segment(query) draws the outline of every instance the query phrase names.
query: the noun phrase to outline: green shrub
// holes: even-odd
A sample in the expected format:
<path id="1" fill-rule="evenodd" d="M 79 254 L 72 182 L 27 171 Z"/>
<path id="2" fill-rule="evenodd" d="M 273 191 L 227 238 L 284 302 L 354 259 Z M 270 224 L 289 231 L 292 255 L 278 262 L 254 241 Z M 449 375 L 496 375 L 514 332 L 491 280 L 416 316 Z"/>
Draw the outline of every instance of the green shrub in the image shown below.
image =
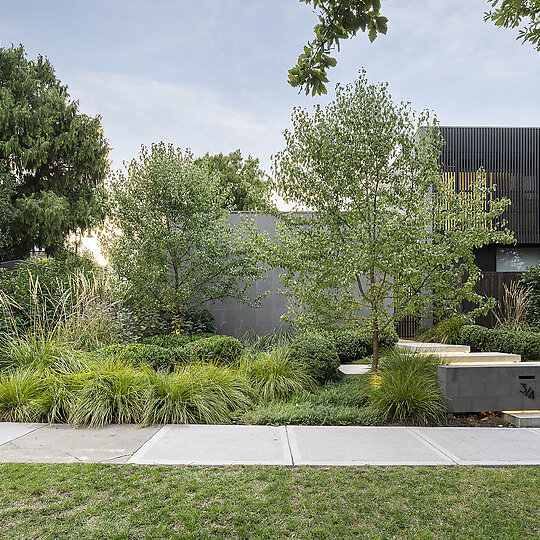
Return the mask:
<path id="1" fill-rule="evenodd" d="M 43 372 L 30 368 L 16 370 L 7 374 L 0 374 L 0 421 L 11 422 L 35 422 L 41 420 L 42 410 L 40 405 L 37 400 L 46 387 Z"/>
<path id="2" fill-rule="evenodd" d="M 214 322 L 214 317 L 210 311 L 206 309 L 199 309 L 191 308 L 181 315 L 174 317 L 173 324 L 175 331 L 180 334 L 186 334 L 191 336 L 199 334 L 206 334 L 213 335 L 217 331 Z"/>
<path id="3" fill-rule="evenodd" d="M 521 283 L 524 287 L 529 288 L 528 298 L 529 302 L 527 308 L 526 318 L 528 323 L 532 326 L 540 328 L 540 264 L 528 268 L 524 274 Z"/>
<path id="4" fill-rule="evenodd" d="M 283 403 L 276 402 L 265 405 L 261 405 L 247 412 L 241 417 L 241 421 L 246 424 L 269 425 L 368 425 L 380 425 L 383 421 L 380 415 L 373 409 L 366 407 L 361 408 L 348 406 L 324 405 L 317 405 L 307 402 L 289 402 Z"/>
<path id="5" fill-rule="evenodd" d="M 465 325 L 460 332 L 460 341 L 465 345 L 469 345 L 473 351 L 488 352 L 502 352 L 521 355 L 523 361 L 540 361 L 540 332 L 522 331 L 518 330 L 512 331 L 501 329 L 490 329 L 477 325 Z"/>
<path id="6" fill-rule="evenodd" d="M 143 338 L 140 343 L 157 346 L 169 349 L 181 348 L 192 341 L 190 337 L 185 335 L 169 334 L 161 334 Z"/>
<path id="7" fill-rule="evenodd" d="M 290 347 L 291 359 L 306 366 L 308 374 L 319 383 L 324 383 L 330 380 L 336 379 L 338 375 L 338 368 L 340 364 L 340 360 L 336 350 L 333 338 L 330 334 L 315 331 L 298 334 L 293 340 Z"/>
<path id="8" fill-rule="evenodd" d="M 437 384 L 436 365 L 440 363 L 440 359 L 426 355 L 399 351 L 395 351 L 382 358 L 377 374 L 366 374 L 370 380 L 369 389 L 369 405 L 387 421 L 409 421 L 420 424 L 438 423 L 444 419 L 445 411 L 444 398 Z"/>
<path id="9" fill-rule="evenodd" d="M 242 345 L 240 341 L 234 337 L 223 335 L 218 335 L 196 340 L 188 344 L 178 351 L 179 355 L 186 361 L 196 361 L 213 362 L 226 365 L 235 363 L 240 357 L 242 353 Z"/>
<path id="10" fill-rule="evenodd" d="M 102 426 L 115 423 L 120 424 L 139 423 L 142 418 L 149 386 L 146 373 L 117 358 L 113 358 L 92 363 L 89 371 L 80 374 L 80 387 L 73 397 L 69 413 L 69 421 L 78 424 L 84 424 L 92 426 Z"/>
<path id="11" fill-rule="evenodd" d="M 245 408 L 249 402 L 247 385 L 246 380 L 233 370 L 225 367 L 220 367 L 210 364 L 198 364 L 184 367 L 170 374 L 162 372 L 152 372 L 148 374 L 149 386 L 149 392 L 143 416 L 143 424 L 152 424 L 175 423 L 183 424 L 194 423 L 224 423 L 229 421 L 234 410 Z"/>
<path id="12" fill-rule="evenodd" d="M 260 352 L 254 359 L 248 359 L 242 363 L 241 368 L 248 378 L 254 399 L 263 402 L 289 398 L 290 396 L 312 387 L 315 381 L 307 374 L 305 366 L 292 360 L 289 349 L 285 348 L 278 348 L 268 352 Z"/>
<path id="13" fill-rule="evenodd" d="M 338 331 L 333 336 L 337 353 L 342 364 L 357 362 L 373 354 L 372 331 L 367 328 L 360 328 L 356 329 L 349 329 Z M 398 336 L 394 330 L 385 330 L 379 334 L 379 346 L 382 351 L 387 350 L 394 347 L 398 340 Z"/>
<path id="14" fill-rule="evenodd" d="M 134 366 L 146 365 L 155 370 L 162 370 L 171 371 L 178 363 L 177 356 L 173 350 L 155 345 L 139 343 L 134 344 L 124 345 L 120 344 L 108 346 L 96 352 L 93 357 L 105 359 L 116 358 Z"/>

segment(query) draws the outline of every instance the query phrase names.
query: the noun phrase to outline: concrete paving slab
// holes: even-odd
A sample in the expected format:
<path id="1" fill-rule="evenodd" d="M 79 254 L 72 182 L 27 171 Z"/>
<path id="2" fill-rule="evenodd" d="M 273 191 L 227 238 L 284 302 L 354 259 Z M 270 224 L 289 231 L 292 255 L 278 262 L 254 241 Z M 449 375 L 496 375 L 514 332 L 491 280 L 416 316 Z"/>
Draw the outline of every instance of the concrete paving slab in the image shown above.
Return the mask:
<path id="1" fill-rule="evenodd" d="M 521 356 L 517 354 L 494 352 L 474 352 L 470 353 L 458 352 L 442 352 L 437 351 L 429 353 L 420 353 L 423 354 L 432 354 L 441 358 L 453 365 L 468 364 L 487 364 L 491 365 L 496 364 L 513 364 L 521 362 Z"/>
<path id="2" fill-rule="evenodd" d="M 452 428 L 424 427 L 409 428 L 460 465 L 483 465 L 488 466 L 521 465 L 540 465 L 540 442 L 537 434 L 532 433 L 530 429 L 456 427 Z"/>
<path id="3" fill-rule="evenodd" d="M 158 464 L 217 465 L 257 464 L 268 465 L 293 465 L 287 439 L 285 427 L 222 425 L 167 425 L 128 460 L 128 463 L 141 464 Z"/>
<path id="4" fill-rule="evenodd" d="M 4 444 L 34 431 L 48 424 L 42 423 L 27 423 L 5 422 L 0 422 L 0 445 Z"/>
<path id="5" fill-rule="evenodd" d="M 370 371 L 371 366 L 367 364 L 341 364 L 338 369 L 339 374 L 343 377 L 352 377 L 359 376 L 366 373 Z"/>
<path id="6" fill-rule="evenodd" d="M 72 463 L 77 462 L 90 463 L 94 462 L 123 463 L 152 436 L 161 428 L 157 427 L 140 428 L 132 425 L 113 425 L 100 428 L 91 428 L 77 427 L 61 424 L 54 424 L 45 426 L 8 443 L 0 447 L 0 462 L 15 462 Z"/>
<path id="7" fill-rule="evenodd" d="M 450 458 L 405 427 L 360 427 L 338 426 L 287 426 L 289 441 L 295 465 L 335 465 L 339 466 L 356 465 L 452 465 L 456 464 Z"/>

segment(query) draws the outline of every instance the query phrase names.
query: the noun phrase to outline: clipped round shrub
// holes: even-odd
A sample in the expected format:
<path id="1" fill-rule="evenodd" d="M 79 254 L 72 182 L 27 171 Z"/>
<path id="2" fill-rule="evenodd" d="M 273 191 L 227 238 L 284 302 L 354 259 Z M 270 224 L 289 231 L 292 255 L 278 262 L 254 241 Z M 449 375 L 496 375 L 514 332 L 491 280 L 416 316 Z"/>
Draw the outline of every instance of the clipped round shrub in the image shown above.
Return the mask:
<path id="1" fill-rule="evenodd" d="M 277 348 L 268 352 L 260 352 L 254 360 L 248 359 L 242 363 L 241 369 L 247 376 L 255 400 L 265 402 L 287 398 L 302 391 L 313 387 L 315 381 L 308 374 L 304 365 L 292 360 L 289 348 Z"/>
<path id="2" fill-rule="evenodd" d="M 187 344 L 193 340 L 190 337 L 185 335 L 169 334 L 161 334 L 144 338 L 139 342 L 143 344 L 153 345 L 165 348 L 172 349 L 183 347 Z"/>
<path id="3" fill-rule="evenodd" d="M 177 352 L 183 361 L 192 362 L 196 361 L 211 362 L 228 365 L 236 362 L 240 357 L 242 353 L 242 345 L 240 341 L 234 337 L 223 335 L 217 335 L 206 338 L 199 339 L 188 344 Z"/>
<path id="4" fill-rule="evenodd" d="M 326 333 L 312 331 L 299 334 L 291 341 L 290 350 L 291 359 L 305 366 L 309 375 L 316 381 L 321 384 L 337 378 L 340 361 L 332 336 Z"/>
<path id="5" fill-rule="evenodd" d="M 155 370 L 171 371 L 177 364 L 178 359 L 176 353 L 167 348 L 161 347 L 156 345 L 135 343 L 126 345 L 119 344 L 111 345 L 99 350 L 94 354 L 94 358 L 99 359 L 119 359 L 134 366 L 146 365 Z"/>
<path id="6" fill-rule="evenodd" d="M 383 417 L 386 421 L 409 421 L 419 424 L 438 423 L 444 419 L 445 411 L 444 397 L 437 384 L 436 365 L 440 363 L 440 359 L 428 355 L 399 351 L 394 351 L 382 359 L 377 374 L 369 374 L 370 382 L 368 393 L 369 406 Z"/>
<path id="7" fill-rule="evenodd" d="M 341 330 L 333 334 L 336 350 L 342 364 L 357 362 L 373 354 L 372 331 L 366 327 Z M 379 334 L 379 347 L 381 351 L 387 350 L 393 348 L 398 340 L 397 333 L 393 330 L 385 330 Z"/>

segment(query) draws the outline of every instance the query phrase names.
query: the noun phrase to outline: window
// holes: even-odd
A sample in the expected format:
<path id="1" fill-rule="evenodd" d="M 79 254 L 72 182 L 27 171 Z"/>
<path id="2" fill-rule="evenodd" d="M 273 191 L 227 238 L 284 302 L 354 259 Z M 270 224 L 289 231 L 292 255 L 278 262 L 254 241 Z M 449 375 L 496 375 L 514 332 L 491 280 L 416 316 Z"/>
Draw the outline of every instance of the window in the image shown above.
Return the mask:
<path id="1" fill-rule="evenodd" d="M 534 265 L 540 264 L 540 247 L 505 247 L 503 248 L 497 248 L 496 255 L 496 272 L 521 272 Z"/>

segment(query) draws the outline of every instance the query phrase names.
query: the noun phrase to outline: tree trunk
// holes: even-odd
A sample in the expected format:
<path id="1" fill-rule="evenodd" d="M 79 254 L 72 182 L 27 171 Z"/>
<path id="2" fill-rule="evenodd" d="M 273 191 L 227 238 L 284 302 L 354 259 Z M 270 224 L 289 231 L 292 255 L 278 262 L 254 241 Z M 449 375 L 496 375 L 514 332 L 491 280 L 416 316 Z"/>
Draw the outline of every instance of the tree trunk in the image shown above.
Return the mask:
<path id="1" fill-rule="evenodd" d="M 372 373 L 376 373 L 378 368 L 379 354 L 379 336 L 378 319 L 375 312 L 373 319 L 372 331 L 373 331 L 372 339 L 373 349 L 373 356 L 372 367 L 371 369 Z"/>

